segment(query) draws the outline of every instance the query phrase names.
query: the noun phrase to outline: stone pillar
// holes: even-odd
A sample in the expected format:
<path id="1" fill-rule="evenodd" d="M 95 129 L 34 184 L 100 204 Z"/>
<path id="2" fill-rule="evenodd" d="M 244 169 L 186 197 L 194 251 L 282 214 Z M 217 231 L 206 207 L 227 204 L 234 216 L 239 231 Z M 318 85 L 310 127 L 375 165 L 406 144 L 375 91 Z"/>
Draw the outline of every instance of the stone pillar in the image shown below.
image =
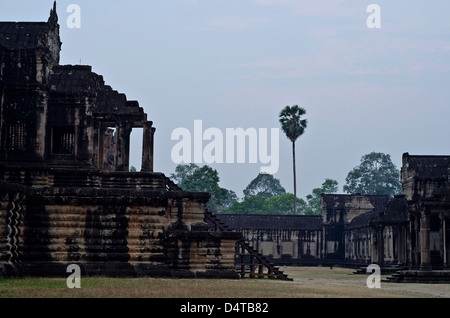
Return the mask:
<path id="1" fill-rule="evenodd" d="M 43 93 L 39 93 L 38 99 L 41 101 L 35 105 L 36 139 L 31 143 L 35 145 L 27 148 L 27 154 L 30 148 L 32 148 L 33 156 L 35 156 L 39 159 L 45 159 L 46 140 L 46 133 L 48 101 L 48 94 Z M 32 125 L 25 128 L 27 130 L 31 129 Z M 28 135 L 32 135 L 30 130 Z"/>
<path id="2" fill-rule="evenodd" d="M 404 245 L 405 247 L 404 240 L 404 231 L 402 226 L 397 226 L 397 240 L 393 243 L 397 245 L 396 251 L 397 249 L 397 264 L 400 265 L 404 262 Z"/>
<path id="3" fill-rule="evenodd" d="M 372 263 L 381 265 L 383 261 L 381 255 L 383 255 L 383 240 L 381 236 L 380 238 L 380 233 L 378 225 L 372 227 Z"/>
<path id="4" fill-rule="evenodd" d="M 407 226 L 405 226 L 405 230 L 406 246 L 405 250 L 406 260 L 406 264 L 409 268 L 411 266 L 413 262 L 412 255 L 412 239 L 411 226 L 409 225 Z"/>
<path id="5" fill-rule="evenodd" d="M 421 250 L 421 255 L 420 270 L 431 270 L 430 244 L 430 215 L 428 211 L 421 211 L 420 228 Z"/>
<path id="6" fill-rule="evenodd" d="M 129 163 L 130 141 L 130 137 L 132 129 L 131 125 L 127 123 L 121 123 L 117 126 L 116 131 L 116 171 L 125 171 L 125 172 L 129 171 Z"/>
<path id="7" fill-rule="evenodd" d="M 384 254 L 385 250 L 384 233 L 384 229 L 381 225 L 377 227 L 377 233 L 378 239 L 377 237 L 378 243 L 378 263 L 377 263 L 380 267 L 384 265 Z"/>
<path id="8" fill-rule="evenodd" d="M 374 236 L 373 230 L 375 229 L 371 228 L 370 237 L 370 253 L 371 258 L 370 262 L 372 263 L 376 263 L 377 261 L 376 257 L 377 253 L 376 241 L 377 239 L 375 234 Z"/>
<path id="9" fill-rule="evenodd" d="M 2 150 L 3 152 L 4 146 L 4 140 L 5 136 L 3 135 L 4 125 L 4 118 L 5 118 L 3 113 L 4 105 L 3 107 L 4 101 L 4 96 L 3 87 L 0 87 L 0 150 Z M 1 75 L 3 73 L 1 67 L 2 69 L 2 65 L 0 65 L 0 69 Z M 2 156 L 4 155 L 0 155 L 0 158 L 4 157 Z"/>
<path id="10" fill-rule="evenodd" d="M 417 267 L 420 265 L 420 260 L 419 255 L 420 257 L 419 247 L 420 241 L 419 232 L 419 215 L 415 214 L 412 219 L 411 222 L 411 234 L 413 235 L 412 240 L 411 239 L 413 245 L 411 251 L 414 255 L 414 259 L 410 259 L 414 262 L 414 266 Z"/>
<path id="11" fill-rule="evenodd" d="M 98 151 L 97 160 L 97 166 L 99 169 L 103 169 L 104 157 L 104 140 L 106 128 L 103 124 L 99 123 L 97 132 L 98 138 L 97 153 Z"/>
<path id="12" fill-rule="evenodd" d="M 156 130 L 153 126 L 153 122 L 149 121 L 144 123 L 143 128 L 143 140 L 142 161 L 142 165 L 141 172 L 154 172 L 154 135 Z"/>
<path id="13" fill-rule="evenodd" d="M 388 258 L 389 262 L 391 262 L 393 257 L 393 237 L 392 226 L 387 226 L 385 227 L 386 231 L 385 235 L 386 249 L 386 257 Z"/>
<path id="14" fill-rule="evenodd" d="M 442 234 L 443 258 L 443 263 L 444 269 L 447 268 L 447 255 L 446 236 L 446 223 L 445 214 L 443 213 L 441 214 L 442 218 Z"/>

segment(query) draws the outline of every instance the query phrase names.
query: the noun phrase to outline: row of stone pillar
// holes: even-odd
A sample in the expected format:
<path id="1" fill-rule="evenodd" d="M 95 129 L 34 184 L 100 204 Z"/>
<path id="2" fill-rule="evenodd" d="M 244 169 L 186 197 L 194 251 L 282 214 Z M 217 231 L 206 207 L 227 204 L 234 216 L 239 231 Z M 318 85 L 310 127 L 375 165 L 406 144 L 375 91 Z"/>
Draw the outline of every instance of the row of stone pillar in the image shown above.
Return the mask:
<path id="1" fill-rule="evenodd" d="M 397 225 L 390 225 L 392 228 L 391 241 L 386 240 L 384 233 L 386 226 L 379 224 L 372 227 L 372 261 L 377 264 L 383 265 L 385 260 L 385 254 L 386 244 L 392 244 L 392 258 L 396 260 L 397 265 L 405 265 L 408 261 L 407 257 L 409 248 L 408 240 L 409 242 L 410 240 L 406 226 L 401 224 Z"/>
<path id="2" fill-rule="evenodd" d="M 414 231 L 416 240 L 415 238 L 413 249 L 414 253 L 414 261 L 416 265 L 420 265 L 420 269 L 425 270 L 431 270 L 432 266 L 431 261 L 431 251 L 430 246 L 431 242 L 430 237 L 430 217 L 431 213 L 426 209 L 414 215 L 411 221 L 411 231 Z M 447 246 L 446 219 L 444 213 L 440 211 L 441 225 L 442 225 L 440 238 L 441 240 L 441 254 L 444 268 L 447 268 Z"/>
<path id="3" fill-rule="evenodd" d="M 132 123 L 126 122 L 118 123 L 115 128 L 115 171 L 129 171 L 130 165 L 129 158 L 130 160 L 130 138 L 133 127 Z M 156 130 L 153 126 L 153 122 L 149 121 L 142 122 L 143 131 L 142 160 L 141 172 L 154 172 L 154 135 Z M 98 141 L 98 167 L 103 169 L 104 155 L 104 136 L 108 125 L 100 125 L 98 133 L 99 138 Z"/>
<path id="4" fill-rule="evenodd" d="M 401 265 L 410 263 L 421 270 L 427 271 L 432 269 L 431 250 L 430 219 L 431 213 L 426 209 L 416 213 L 412 213 L 409 228 L 401 225 L 397 226 L 397 234 L 394 241 L 396 248 L 397 263 Z M 372 228 L 372 261 L 380 265 L 384 264 L 385 256 L 385 247 L 386 241 L 384 237 L 384 232 L 385 226 L 379 225 Z M 440 264 L 443 268 L 447 268 L 447 253 L 448 255 L 447 232 L 446 217 L 444 212 L 440 212 L 441 225 L 440 234 L 440 252 L 442 259 L 442 264 Z"/>

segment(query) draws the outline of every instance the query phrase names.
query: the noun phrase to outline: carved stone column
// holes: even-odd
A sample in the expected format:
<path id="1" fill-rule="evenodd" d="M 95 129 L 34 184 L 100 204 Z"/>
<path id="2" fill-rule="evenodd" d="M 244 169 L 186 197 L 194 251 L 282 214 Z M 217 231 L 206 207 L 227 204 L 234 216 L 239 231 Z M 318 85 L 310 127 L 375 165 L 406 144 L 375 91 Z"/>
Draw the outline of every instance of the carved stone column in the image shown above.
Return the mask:
<path id="1" fill-rule="evenodd" d="M 129 171 L 129 163 L 130 141 L 130 137 L 132 129 L 131 124 L 127 123 L 120 123 L 116 129 L 116 171 Z"/>
<path id="2" fill-rule="evenodd" d="M 430 215 L 428 211 L 424 210 L 422 212 L 421 210 L 420 228 L 421 250 L 421 263 L 420 270 L 431 270 L 430 244 Z"/>
<path id="3" fill-rule="evenodd" d="M 384 264 L 385 245 L 384 238 L 384 227 L 381 225 L 379 225 L 378 227 L 377 225 L 378 244 L 378 263 L 377 263 L 381 268 Z"/>
<path id="4" fill-rule="evenodd" d="M 377 264 L 380 266 L 382 266 L 384 262 L 384 246 L 383 231 L 383 227 L 379 224 L 374 225 L 376 226 L 372 226 L 372 263 Z"/>
<path id="5" fill-rule="evenodd" d="M 154 172 L 154 135 L 156 130 L 153 126 L 153 122 L 149 121 L 144 123 L 143 128 L 143 140 L 142 161 L 142 165 L 141 172 Z"/>
<path id="6" fill-rule="evenodd" d="M 98 126 L 97 133 L 98 137 L 97 142 L 98 140 L 97 149 L 97 166 L 99 169 L 103 169 L 104 157 L 104 143 L 106 127 L 101 123 L 99 123 Z"/>
<path id="7" fill-rule="evenodd" d="M 446 234 L 446 218 L 444 213 L 441 214 L 442 218 L 442 236 L 443 262 L 444 269 L 447 268 L 447 253 Z"/>
<path id="8" fill-rule="evenodd" d="M 419 243 L 420 245 L 419 239 L 420 241 L 419 232 L 419 215 L 417 214 L 413 214 L 415 215 L 412 215 L 410 220 L 411 224 L 411 254 L 411 262 L 412 260 L 414 266 L 417 267 L 420 265 L 420 258 Z"/>
<path id="9" fill-rule="evenodd" d="M 400 265 L 404 264 L 406 256 L 405 253 L 406 242 L 404 230 L 403 226 L 399 225 L 398 227 L 397 225 L 398 237 L 395 243 L 397 246 L 397 251 L 398 265 Z"/>

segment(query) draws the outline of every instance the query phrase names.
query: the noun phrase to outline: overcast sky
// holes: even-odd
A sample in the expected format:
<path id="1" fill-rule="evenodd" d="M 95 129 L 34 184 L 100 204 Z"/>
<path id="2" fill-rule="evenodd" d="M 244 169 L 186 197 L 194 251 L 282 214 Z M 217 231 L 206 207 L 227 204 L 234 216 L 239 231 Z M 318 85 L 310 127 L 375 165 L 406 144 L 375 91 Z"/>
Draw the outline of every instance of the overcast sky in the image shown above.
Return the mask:
<path id="1" fill-rule="evenodd" d="M 225 132 L 226 128 L 279 128 L 278 115 L 284 106 L 296 104 L 305 108 L 309 125 L 305 133 L 297 142 L 298 197 L 304 197 L 327 178 L 338 180 L 341 192 L 347 173 L 359 163 L 362 156 L 373 151 L 390 154 L 395 165 L 400 169 L 402 153 L 427 155 L 450 154 L 450 18 L 450 0 L 387 0 L 131 0 L 127 1 L 109 0 L 57 1 L 62 43 L 61 64 L 76 64 L 91 65 L 96 73 L 104 76 L 106 84 L 127 95 L 128 100 L 138 100 L 157 128 L 155 170 L 170 175 L 176 166 L 171 157 L 171 150 L 177 142 L 171 140 L 172 131 L 182 126 L 194 132 L 194 120 L 202 120 L 204 129 L 215 127 Z M 1 0 L 0 21 L 47 21 L 54 0 Z M 259 172 L 261 164 L 224 164 L 211 165 L 219 172 L 222 187 L 233 190 L 242 198 L 242 191 Z M 288 192 L 293 192 L 291 142 L 280 133 L 280 167 L 276 175 Z M 366 22 L 370 14 L 366 10 L 370 3 L 378 4 L 381 9 L 381 29 L 368 29 Z M 81 7 L 81 29 L 69 29 L 66 22 L 70 14 L 65 11 L 70 3 Z M 140 136 L 133 134 L 132 165 L 140 166 Z"/>

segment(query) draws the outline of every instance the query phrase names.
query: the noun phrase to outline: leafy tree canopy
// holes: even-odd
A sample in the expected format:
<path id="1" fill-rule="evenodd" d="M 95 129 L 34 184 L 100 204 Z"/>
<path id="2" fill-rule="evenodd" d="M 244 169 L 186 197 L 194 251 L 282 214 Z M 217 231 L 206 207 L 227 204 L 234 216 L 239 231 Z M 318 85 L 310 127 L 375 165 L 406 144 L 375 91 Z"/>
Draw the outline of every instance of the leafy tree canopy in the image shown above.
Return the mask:
<path id="1" fill-rule="evenodd" d="M 275 196 L 281 195 L 286 193 L 285 189 L 282 186 L 279 179 L 272 176 L 274 175 L 264 173 L 260 173 L 243 191 L 245 197 L 256 196 L 264 198 L 269 198 Z"/>
<path id="2" fill-rule="evenodd" d="M 266 207 L 266 211 L 265 209 L 266 214 L 290 215 L 294 215 L 294 207 L 293 203 L 294 199 L 294 195 L 291 193 L 287 193 L 276 196 L 273 196 L 265 200 Z M 297 211 L 304 211 L 305 209 L 306 203 L 303 199 L 297 198 Z"/>
<path id="3" fill-rule="evenodd" d="M 402 189 L 400 181 L 400 173 L 391 160 L 390 155 L 382 153 L 372 152 L 372 153 L 364 155 L 361 159 L 360 165 L 356 167 L 347 174 L 346 183 L 343 188 L 344 192 L 351 194 L 359 193 L 369 195 L 387 195 L 391 197 L 402 192 Z"/>
<path id="4" fill-rule="evenodd" d="M 312 194 L 311 194 L 306 197 L 307 201 L 307 205 L 305 209 L 305 215 L 321 215 L 322 213 L 320 202 L 322 193 L 327 194 L 332 194 L 338 192 L 338 181 L 330 179 L 326 179 L 320 188 L 316 188 L 312 190 Z"/>
<path id="5" fill-rule="evenodd" d="M 220 179 L 217 170 L 205 165 L 202 168 L 195 164 L 191 164 L 187 165 L 178 165 L 175 170 L 175 173 L 170 176 L 183 190 L 194 192 L 211 192 L 211 198 L 207 205 L 209 210 L 214 213 L 221 213 L 231 205 L 233 201 L 237 200 L 237 196 L 234 191 L 228 190 L 220 187 L 219 184 Z"/>
<path id="6" fill-rule="evenodd" d="M 281 215 L 294 215 L 294 195 L 290 193 L 285 193 L 283 194 L 266 198 L 259 196 L 251 196 L 245 197 L 242 202 L 235 201 L 228 209 L 227 213 L 234 214 L 261 214 L 268 215 L 266 214 Z M 305 201 L 299 198 L 297 198 L 298 211 L 302 211 L 306 205 Z"/>
<path id="7" fill-rule="evenodd" d="M 189 164 L 182 164 L 178 165 L 175 169 L 175 173 L 171 173 L 170 178 L 175 182 L 182 188 L 183 188 L 183 184 L 188 176 L 193 174 L 195 170 L 201 168 L 197 165 L 193 163 Z"/>

